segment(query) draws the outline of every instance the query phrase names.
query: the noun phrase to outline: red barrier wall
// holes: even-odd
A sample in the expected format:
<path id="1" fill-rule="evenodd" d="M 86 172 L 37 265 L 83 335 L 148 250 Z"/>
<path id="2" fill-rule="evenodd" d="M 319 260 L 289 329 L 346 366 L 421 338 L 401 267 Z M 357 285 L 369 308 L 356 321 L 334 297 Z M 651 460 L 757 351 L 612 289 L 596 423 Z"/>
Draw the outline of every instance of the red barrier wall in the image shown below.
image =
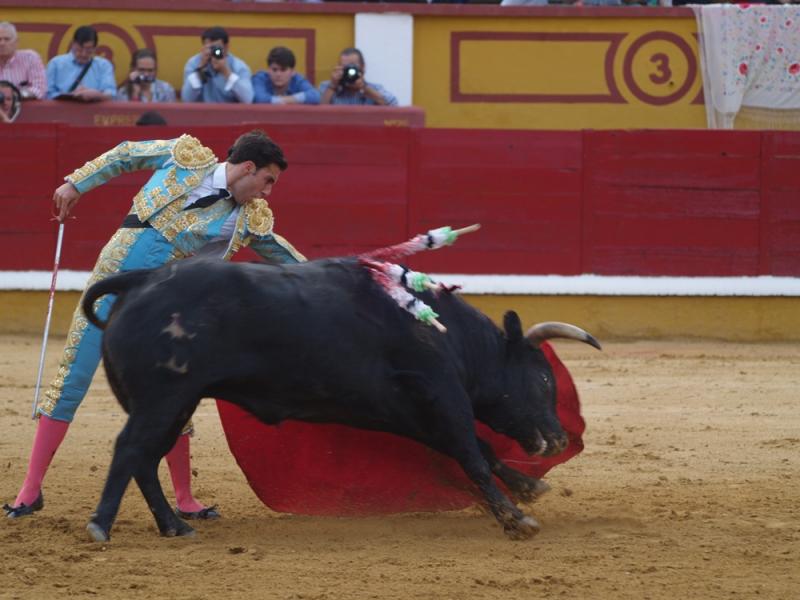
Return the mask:
<path id="1" fill-rule="evenodd" d="M 573 132 L 441 130 L 407 128 L 275 125 L 268 131 L 283 147 L 291 164 L 270 200 L 279 231 L 310 257 L 346 254 L 397 242 L 414 233 L 445 224 L 482 223 L 484 229 L 448 250 L 416 256 L 413 266 L 436 272 L 467 273 L 695 275 L 800 275 L 800 133 L 767 132 L 673 131 L 595 131 Z M 51 269 L 56 227 L 49 220 L 52 191 L 67 173 L 124 139 L 176 136 L 184 131 L 173 128 L 82 128 L 59 125 L 17 124 L 0 128 L 0 174 L 4 183 L 0 204 L 0 270 Z M 147 173 L 126 174 L 83 197 L 67 227 L 61 266 L 72 269 L 90 269 L 100 248 L 116 228 Z M 189 130 L 222 156 L 235 136 L 249 126 L 195 128 Z"/>

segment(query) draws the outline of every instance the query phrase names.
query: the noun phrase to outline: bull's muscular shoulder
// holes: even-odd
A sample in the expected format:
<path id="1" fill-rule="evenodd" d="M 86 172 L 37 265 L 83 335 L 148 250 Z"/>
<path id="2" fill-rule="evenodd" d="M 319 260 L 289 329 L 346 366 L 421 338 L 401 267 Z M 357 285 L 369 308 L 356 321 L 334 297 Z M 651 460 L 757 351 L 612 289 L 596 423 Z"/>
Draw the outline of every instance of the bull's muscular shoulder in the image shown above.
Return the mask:
<path id="1" fill-rule="evenodd" d="M 273 214 L 266 200 L 260 198 L 252 200 L 246 204 L 245 214 L 247 230 L 251 233 L 260 236 L 264 236 L 270 234 L 273 228 L 274 220 Z"/>
<path id="2" fill-rule="evenodd" d="M 198 170 L 208 168 L 217 162 L 217 158 L 210 149 L 202 145 L 200 141 L 192 136 L 185 134 L 177 139 L 172 149 L 172 156 L 176 164 L 181 167 L 190 170 Z"/>

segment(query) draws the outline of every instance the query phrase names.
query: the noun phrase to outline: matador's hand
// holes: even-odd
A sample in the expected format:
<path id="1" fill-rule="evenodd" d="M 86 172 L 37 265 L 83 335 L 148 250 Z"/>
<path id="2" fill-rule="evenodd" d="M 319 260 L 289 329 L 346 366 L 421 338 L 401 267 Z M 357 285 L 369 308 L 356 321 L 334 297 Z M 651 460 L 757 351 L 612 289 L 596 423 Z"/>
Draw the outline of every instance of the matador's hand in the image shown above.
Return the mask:
<path id="1" fill-rule="evenodd" d="M 69 214 L 72 208 L 77 202 L 82 194 L 77 190 L 73 184 L 69 182 L 65 182 L 55 190 L 53 197 L 54 204 L 58 213 L 57 218 L 58 222 L 63 222 Z"/>

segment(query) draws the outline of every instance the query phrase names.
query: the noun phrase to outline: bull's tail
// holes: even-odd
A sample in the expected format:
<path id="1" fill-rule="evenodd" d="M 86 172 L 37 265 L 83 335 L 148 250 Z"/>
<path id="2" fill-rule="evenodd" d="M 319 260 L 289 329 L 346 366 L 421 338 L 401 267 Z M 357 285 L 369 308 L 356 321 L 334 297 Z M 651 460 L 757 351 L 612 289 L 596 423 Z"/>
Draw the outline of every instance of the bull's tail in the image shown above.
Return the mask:
<path id="1" fill-rule="evenodd" d="M 105 329 L 107 322 L 101 321 L 94 311 L 94 304 L 96 300 L 105 295 L 110 294 L 120 295 L 133 288 L 139 286 L 148 276 L 151 270 L 137 270 L 113 275 L 94 284 L 88 289 L 84 295 L 81 306 L 84 313 L 87 317 L 88 321 L 100 329 Z"/>

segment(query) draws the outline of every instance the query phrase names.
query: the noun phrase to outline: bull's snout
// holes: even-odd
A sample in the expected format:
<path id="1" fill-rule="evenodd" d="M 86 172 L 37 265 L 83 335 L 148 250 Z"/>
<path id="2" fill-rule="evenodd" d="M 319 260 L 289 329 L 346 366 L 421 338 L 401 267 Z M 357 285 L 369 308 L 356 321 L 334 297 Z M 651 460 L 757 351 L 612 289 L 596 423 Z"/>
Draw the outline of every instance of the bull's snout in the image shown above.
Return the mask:
<path id="1" fill-rule="evenodd" d="M 562 433 L 560 435 L 548 436 L 547 438 L 547 448 L 543 455 L 548 456 L 556 455 L 564 451 L 569 446 L 569 440 L 566 434 Z"/>
<path id="2" fill-rule="evenodd" d="M 528 440 L 522 445 L 526 452 L 533 455 L 546 456 L 551 456 L 556 455 L 564 451 L 568 446 L 569 440 L 566 434 L 562 433 L 550 433 L 542 435 L 537 429 L 534 439 Z"/>

